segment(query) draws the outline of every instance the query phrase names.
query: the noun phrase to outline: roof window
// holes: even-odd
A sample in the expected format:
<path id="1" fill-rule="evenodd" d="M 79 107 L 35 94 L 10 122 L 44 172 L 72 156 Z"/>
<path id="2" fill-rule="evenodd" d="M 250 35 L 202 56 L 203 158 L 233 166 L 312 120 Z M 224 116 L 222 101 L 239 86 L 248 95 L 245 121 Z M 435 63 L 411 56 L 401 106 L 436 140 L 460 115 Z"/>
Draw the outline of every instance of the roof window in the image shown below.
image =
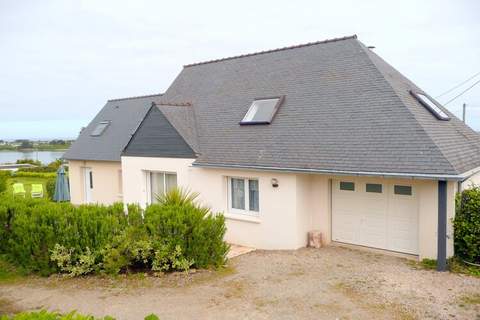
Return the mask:
<path id="1" fill-rule="evenodd" d="M 262 124 L 270 124 L 281 103 L 283 102 L 285 96 L 281 96 L 277 97 L 263 98 L 255 99 L 252 103 L 243 119 L 240 123 L 241 125 Z"/>
<path id="2" fill-rule="evenodd" d="M 431 98 L 424 93 L 418 92 L 410 91 L 410 94 L 413 96 L 426 108 L 436 117 L 440 120 L 448 121 L 451 118 L 440 108 L 440 104 L 439 104 Z"/>
<path id="3" fill-rule="evenodd" d="M 110 121 L 102 121 L 95 127 L 96 128 L 92 131 L 91 136 L 101 136 L 106 129 L 110 123 Z"/>

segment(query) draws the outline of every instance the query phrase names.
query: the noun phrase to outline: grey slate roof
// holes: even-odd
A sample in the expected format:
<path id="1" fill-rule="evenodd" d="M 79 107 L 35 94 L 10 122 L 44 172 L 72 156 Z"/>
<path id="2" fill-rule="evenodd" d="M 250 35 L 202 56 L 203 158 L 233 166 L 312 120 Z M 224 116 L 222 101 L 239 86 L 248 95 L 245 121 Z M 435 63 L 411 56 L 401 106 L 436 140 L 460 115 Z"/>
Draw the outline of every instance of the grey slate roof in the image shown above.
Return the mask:
<path id="1" fill-rule="evenodd" d="M 440 122 L 409 94 L 408 90 L 418 88 L 366 47 L 354 36 L 195 64 L 187 65 L 162 97 L 156 100 L 161 104 L 190 103 L 195 126 L 183 123 L 174 114 L 163 113 L 182 136 L 199 155 L 194 165 L 229 166 L 321 171 L 370 172 L 429 175 L 459 175 L 480 165 L 480 139 L 478 134 L 466 126 L 447 110 L 443 110 L 453 119 Z M 239 126 L 240 122 L 254 98 L 286 95 L 271 125 Z"/>
<path id="2" fill-rule="evenodd" d="M 163 112 L 156 106 L 151 106 L 149 111 L 126 147 L 122 155 L 128 156 L 151 157 L 193 158 L 195 158 L 195 153 L 165 116 Z M 182 125 L 187 122 L 185 118 L 181 117 Z M 181 106 L 182 109 L 190 108 Z M 178 115 L 176 112 L 172 117 Z"/>
<path id="3" fill-rule="evenodd" d="M 77 139 L 63 157 L 69 160 L 89 160 L 112 161 L 120 161 L 121 154 L 142 120 L 152 105 L 153 100 L 157 99 L 162 95 L 155 95 L 117 99 L 109 100 L 106 104 L 85 129 L 81 133 Z M 107 120 L 111 120 L 110 124 L 101 136 L 95 137 L 90 135 L 98 123 Z"/>

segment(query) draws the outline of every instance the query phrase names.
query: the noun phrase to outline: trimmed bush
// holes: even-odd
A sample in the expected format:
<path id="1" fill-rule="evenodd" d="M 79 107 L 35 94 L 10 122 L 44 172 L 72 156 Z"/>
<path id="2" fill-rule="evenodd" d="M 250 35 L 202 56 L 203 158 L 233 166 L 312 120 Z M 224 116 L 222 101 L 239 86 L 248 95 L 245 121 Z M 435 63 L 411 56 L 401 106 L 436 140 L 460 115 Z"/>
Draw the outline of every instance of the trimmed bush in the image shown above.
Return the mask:
<path id="1" fill-rule="evenodd" d="M 176 270 L 187 271 L 192 267 L 200 268 L 217 267 L 224 264 L 229 247 L 223 240 L 226 229 L 223 215 L 214 215 L 206 208 L 200 206 L 194 202 L 196 196 L 175 189 L 157 204 L 148 207 L 143 218 L 141 209 L 135 205 L 128 206 L 128 215 L 124 215 L 124 205 L 119 203 L 110 206 L 92 205 L 74 206 L 68 203 L 54 203 L 43 199 L 15 198 L 5 195 L 0 198 L 0 253 L 6 255 L 11 262 L 29 271 L 45 275 L 60 272 L 75 276 L 97 272 L 103 272 L 112 274 L 132 270 L 148 270 L 164 272 Z"/>
<path id="2" fill-rule="evenodd" d="M 455 255 L 467 261 L 475 263 L 480 263 L 480 188 L 475 186 L 474 188 L 465 190 L 457 194 L 456 199 L 456 212 L 454 222 L 454 237 Z"/>
<path id="3" fill-rule="evenodd" d="M 44 173 L 45 172 L 27 172 L 17 171 L 12 174 L 12 177 L 27 177 L 46 178 L 56 178 L 56 173 L 52 173 L 48 172 Z"/>
<path id="4" fill-rule="evenodd" d="M 54 195 L 55 191 L 56 183 L 56 179 L 54 178 L 49 178 L 46 182 L 46 190 L 48 199 L 53 200 Z"/>
<path id="5" fill-rule="evenodd" d="M 34 172 L 49 173 L 56 172 L 57 169 L 53 167 L 47 166 L 41 166 L 37 167 L 33 167 L 19 168 L 17 172 Z"/>
<path id="6" fill-rule="evenodd" d="M 55 312 L 50 312 L 46 310 L 42 310 L 38 312 L 24 312 L 11 316 L 4 315 L 0 316 L 0 320 L 115 320 L 115 318 L 108 316 L 97 318 L 93 316 L 89 315 L 83 315 L 73 311 L 67 314 L 63 315 L 59 313 Z M 143 319 L 148 320 L 159 320 L 158 316 L 154 314 L 150 314 Z"/>
<path id="7" fill-rule="evenodd" d="M 210 210 L 195 203 L 198 194 L 192 194 L 179 189 L 174 189 L 164 197 L 159 199 L 159 204 L 152 205 L 147 208 L 145 212 L 145 223 L 148 233 L 155 243 L 161 246 L 165 246 L 172 252 L 176 250 L 177 246 L 180 248 L 181 256 L 188 260 L 197 268 L 204 268 L 209 265 L 220 266 L 225 262 L 225 256 L 229 249 L 227 244 L 223 240 L 226 230 L 225 223 L 223 215 L 214 215 L 210 214 Z"/>
<path id="8" fill-rule="evenodd" d="M 10 171 L 2 171 L 4 170 L 0 171 L 0 193 L 6 191 L 7 187 L 7 181 L 10 177 L 11 175 Z"/>

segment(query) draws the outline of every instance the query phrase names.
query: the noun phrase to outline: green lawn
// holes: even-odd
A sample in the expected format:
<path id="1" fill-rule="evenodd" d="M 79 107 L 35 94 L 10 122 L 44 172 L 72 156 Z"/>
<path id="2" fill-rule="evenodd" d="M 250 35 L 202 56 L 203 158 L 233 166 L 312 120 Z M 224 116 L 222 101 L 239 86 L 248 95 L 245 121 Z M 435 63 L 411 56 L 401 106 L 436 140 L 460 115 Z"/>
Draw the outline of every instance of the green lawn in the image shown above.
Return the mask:
<path id="1" fill-rule="evenodd" d="M 24 186 L 26 193 L 26 197 L 30 197 L 31 195 L 31 185 L 34 184 L 40 184 L 40 182 L 43 186 L 43 191 L 45 199 L 47 197 L 47 193 L 46 184 L 47 179 L 43 178 L 35 177 L 13 177 L 15 178 L 10 178 L 7 183 L 8 183 L 8 193 L 12 195 L 13 195 L 13 189 L 12 185 L 15 183 L 22 183 Z"/>

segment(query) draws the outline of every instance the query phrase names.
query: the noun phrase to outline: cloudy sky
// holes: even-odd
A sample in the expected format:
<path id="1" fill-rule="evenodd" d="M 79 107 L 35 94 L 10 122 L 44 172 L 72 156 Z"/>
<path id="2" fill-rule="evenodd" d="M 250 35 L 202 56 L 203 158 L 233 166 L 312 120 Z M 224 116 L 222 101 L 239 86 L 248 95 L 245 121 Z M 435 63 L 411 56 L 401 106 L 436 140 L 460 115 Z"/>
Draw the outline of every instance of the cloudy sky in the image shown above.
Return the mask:
<path id="1" fill-rule="evenodd" d="M 0 0 L 0 139 L 75 137 L 81 127 L 86 125 L 105 103 L 107 99 L 163 92 L 178 74 L 184 64 L 228 56 L 354 34 L 365 44 L 375 46 L 378 54 L 433 96 L 437 96 L 467 79 L 480 71 L 480 1 L 472 0 L 444 1 L 280 1 L 164 1 L 30 1 Z M 461 103 L 467 103 L 467 124 L 480 131 L 480 84 L 446 106 L 461 118 Z M 437 99 L 443 104 L 480 79 L 480 75 L 461 87 Z"/>

